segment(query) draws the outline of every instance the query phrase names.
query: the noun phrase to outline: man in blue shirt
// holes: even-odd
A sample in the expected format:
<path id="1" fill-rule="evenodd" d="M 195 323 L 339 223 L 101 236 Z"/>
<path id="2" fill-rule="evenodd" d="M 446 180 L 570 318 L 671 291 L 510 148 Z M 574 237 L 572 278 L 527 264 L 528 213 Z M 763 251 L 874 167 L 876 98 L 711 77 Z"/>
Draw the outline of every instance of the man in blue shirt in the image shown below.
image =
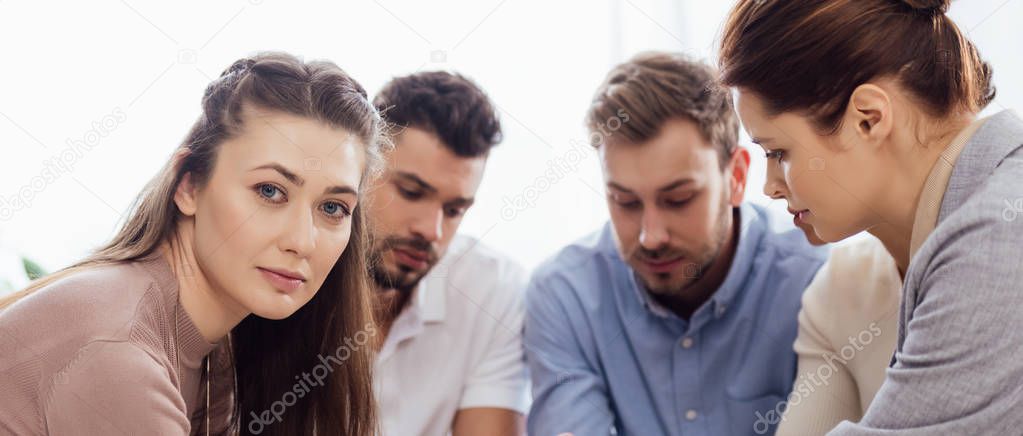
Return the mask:
<path id="1" fill-rule="evenodd" d="M 743 202 L 750 159 L 748 151 L 738 146 L 738 124 L 728 92 L 716 86 L 713 69 L 675 54 L 643 53 L 612 70 L 597 92 L 586 119 L 592 141 L 600 155 L 611 219 L 600 231 L 566 247 L 536 270 L 528 289 L 524 339 L 534 399 L 528 419 L 529 435 L 550 436 L 572 431 L 576 436 L 608 435 L 773 435 L 774 427 L 756 423 L 785 400 L 793 384 L 797 362 L 793 349 L 801 294 L 827 256 L 824 249 L 811 246 L 798 228 L 770 217 L 763 208 Z"/>

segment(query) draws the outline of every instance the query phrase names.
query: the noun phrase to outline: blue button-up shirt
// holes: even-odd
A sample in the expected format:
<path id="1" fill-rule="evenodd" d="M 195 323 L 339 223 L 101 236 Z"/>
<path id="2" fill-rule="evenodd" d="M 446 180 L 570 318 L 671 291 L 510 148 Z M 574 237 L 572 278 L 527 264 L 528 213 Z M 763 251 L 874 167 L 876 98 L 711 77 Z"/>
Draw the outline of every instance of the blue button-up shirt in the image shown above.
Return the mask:
<path id="1" fill-rule="evenodd" d="M 608 435 L 754 435 L 773 434 L 783 402 L 793 386 L 797 361 L 792 345 L 797 333 L 797 318 L 802 293 L 826 258 L 826 249 L 812 246 L 792 223 L 774 219 L 762 208 L 748 203 L 739 207 L 741 228 L 735 255 L 725 280 L 709 300 L 686 321 L 652 299 L 617 252 L 611 225 L 567 247 L 536 269 L 528 288 L 524 343 L 532 380 L 533 404 L 527 421 L 530 436 L 555 436 L 562 432 L 573 432 L 577 436 Z"/>

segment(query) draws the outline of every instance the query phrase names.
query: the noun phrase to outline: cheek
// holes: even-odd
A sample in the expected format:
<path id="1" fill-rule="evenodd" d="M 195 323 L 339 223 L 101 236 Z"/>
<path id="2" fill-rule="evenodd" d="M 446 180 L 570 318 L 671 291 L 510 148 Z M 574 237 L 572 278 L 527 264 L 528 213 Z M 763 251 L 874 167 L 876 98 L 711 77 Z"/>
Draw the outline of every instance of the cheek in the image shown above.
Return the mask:
<path id="1" fill-rule="evenodd" d="M 623 211 L 617 208 L 612 206 L 610 210 L 610 216 L 620 250 L 624 253 L 630 253 L 634 247 L 638 244 L 640 230 L 640 213 Z"/>
<path id="2" fill-rule="evenodd" d="M 686 247 L 695 247 L 705 244 L 706 240 L 713 237 L 721 216 L 722 207 L 727 207 L 722 198 L 724 193 L 717 194 L 707 191 L 702 194 L 685 207 L 673 212 L 669 221 L 669 231 L 672 236 L 672 245 Z"/>
<path id="3" fill-rule="evenodd" d="M 830 181 L 825 173 L 828 169 L 822 162 L 827 162 L 822 158 L 801 156 L 782 164 L 785 185 L 791 198 L 798 205 L 812 210 L 822 197 L 821 192 L 825 185 L 831 185 Z"/>
<path id="4" fill-rule="evenodd" d="M 812 185 L 812 183 L 807 183 L 806 174 L 801 174 L 796 171 L 794 165 L 787 163 L 782 166 L 783 183 L 784 182 L 788 192 L 794 199 L 799 200 L 803 199 Z"/>
<path id="5" fill-rule="evenodd" d="M 395 224 L 403 211 L 407 209 L 403 203 L 403 199 L 392 192 L 382 190 L 376 193 L 368 204 L 367 214 L 368 224 L 374 233 L 385 235 L 394 231 L 396 227 Z"/>
<path id="6" fill-rule="evenodd" d="M 443 227 L 443 234 L 442 238 L 439 242 L 440 247 L 438 255 L 442 255 L 446 250 L 447 247 L 453 239 L 459 227 L 462 220 L 462 217 L 451 219 L 445 219 L 442 225 Z"/>
<path id="7" fill-rule="evenodd" d="M 247 192 L 240 190 L 211 189 L 201 199 L 196 214 L 196 239 L 197 255 L 204 257 L 213 263 L 225 263 L 229 260 L 234 261 L 251 259 L 255 254 L 254 247 L 258 246 L 267 233 L 266 224 L 262 222 L 265 214 L 261 207 L 252 200 L 246 197 Z"/>
<path id="8" fill-rule="evenodd" d="M 310 260 L 316 270 L 314 270 L 316 286 L 314 290 L 318 289 L 339 259 L 345 250 L 347 250 L 351 239 L 351 218 L 348 218 L 346 222 L 336 229 L 321 229 L 319 233 L 319 239 L 315 253 L 315 258 Z"/>

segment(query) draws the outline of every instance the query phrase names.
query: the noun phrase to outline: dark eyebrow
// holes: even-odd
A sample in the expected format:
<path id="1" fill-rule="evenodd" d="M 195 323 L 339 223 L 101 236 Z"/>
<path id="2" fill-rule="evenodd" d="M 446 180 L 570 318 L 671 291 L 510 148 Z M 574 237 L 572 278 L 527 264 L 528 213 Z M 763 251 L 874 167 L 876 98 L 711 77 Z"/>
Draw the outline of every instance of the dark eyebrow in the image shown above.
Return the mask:
<path id="1" fill-rule="evenodd" d="M 271 169 L 276 171 L 292 183 L 300 187 L 304 185 L 305 181 L 302 177 L 294 173 L 278 163 L 269 163 L 254 168 L 251 170 L 266 169 Z M 349 194 L 358 196 L 357 191 L 352 187 L 345 185 L 337 185 L 328 187 L 324 190 L 324 194 Z"/>
<path id="2" fill-rule="evenodd" d="M 395 171 L 396 176 L 407 180 L 417 184 L 420 188 L 429 193 L 436 193 L 437 189 L 416 175 L 408 172 L 400 171 Z M 446 207 L 462 207 L 467 208 L 473 205 L 476 200 L 472 197 L 459 197 L 444 203 Z"/>
<path id="3" fill-rule="evenodd" d="M 669 191 L 676 188 L 694 183 L 694 180 L 691 178 L 682 178 L 684 179 L 679 179 L 672 182 L 658 189 L 659 192 Z"/>
<path id="4" fill-rule="evenodd" d="M 417 184 L 420 188 L 431 193 L 436 192 L 436 188 L 426 182 L 416 175 L 411 173 L 401 171 L 397 171 L 395 174 L 396 176 L 410 181 Z"/>
<path id="5" fill-rule="evenodd" d="M 264 169 L 271 169 L 275 170 L 288 180 L 294 184 L 298 186 L 304 185 L 305 181 L 304 179 L 293 172 L 278 163 L 269 163 L 254 168 L 251 170 Z"/>
<path id="6" fill-rule="evenodd" d="M 474 198 L 458 198 L 451 201 L 447 203 L 447 206 L 452 207 L 462 207 L 467 208 L 471 207 L 474 203 Z"/>
<path id="7" fill-rule="evenodd" d="M 773 142 L 773 138 L 762 138 L 754 137 L 750 140 L 754 143 L 762 146 L 767 143 Z"/>
<path id="8" fill-rule="evenodd" d="M 355 196 L 359 196 L 356 190 L 349 186 L 343 186 L 337 185 L 330 187 L 326 188 L 324 192 L 326 194 L 350 194 Z"/>
<path id="9" fill-rule="evenodd" d="M 678 187 L 687 185 L 692 184 L 695 182 L 692 178 L 681 178 L 683 179 L 678 179 L 658 189 L 659 192 L 669 191 Z M 608 182 L 607 186 L 617 190 L 622 191 L 628 193 L 632 193 L 634 192 L 614 182 Z"/>
<path id="10" fill-rule="evenodd" d="M 628 193 L 633 193 L 632 191 L 614 182 L 609 182 L 608 181 L 607 186 L 616 190 L 622 191 Z"/>

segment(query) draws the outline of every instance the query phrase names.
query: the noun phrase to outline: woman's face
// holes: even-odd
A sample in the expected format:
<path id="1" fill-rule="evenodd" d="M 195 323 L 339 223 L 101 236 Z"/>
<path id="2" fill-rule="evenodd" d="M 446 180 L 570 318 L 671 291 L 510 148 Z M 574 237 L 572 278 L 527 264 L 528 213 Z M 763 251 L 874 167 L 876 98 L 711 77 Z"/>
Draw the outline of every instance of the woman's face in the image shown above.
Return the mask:
<path id="1" fill-rule="evenodd" d="M 359 186 L 365 162 L 365 151 L 358 139 L 347 132 L 316 120 L 278 112 L 246 109 L 241 133 L 221 144 L 211 178 L 193 196 L 177 197 L 179 208 L 194 219 L 193 252 L 204 277 L 213 292 L 236 308 L 268 319 L 281 319 L 289 316 L 313 297 L 347 246 L 351 235 L 352 213 L 357 206 Z"/>
<path id="2" fill-rule="evenodd" d="M 737 111 L 749 136 L 767 152 L 767 176 L 763 192 L 771 198 L 787 200 L 789 212 L 796 214 L 796 224 L 809 224 L 822 241 L 835 242 L 884 222 L 869 206 L 884 193 L 887 163 L 883 162 L 872 147 L 864 146 L 855 130 L 855 121 L 842 123 L 842 127 L 833 135 L 824 136 L 817 132 L 807 118 L 790 112 L 768 117 L 760 96 L 739 88 L 736 103 Z"/>

